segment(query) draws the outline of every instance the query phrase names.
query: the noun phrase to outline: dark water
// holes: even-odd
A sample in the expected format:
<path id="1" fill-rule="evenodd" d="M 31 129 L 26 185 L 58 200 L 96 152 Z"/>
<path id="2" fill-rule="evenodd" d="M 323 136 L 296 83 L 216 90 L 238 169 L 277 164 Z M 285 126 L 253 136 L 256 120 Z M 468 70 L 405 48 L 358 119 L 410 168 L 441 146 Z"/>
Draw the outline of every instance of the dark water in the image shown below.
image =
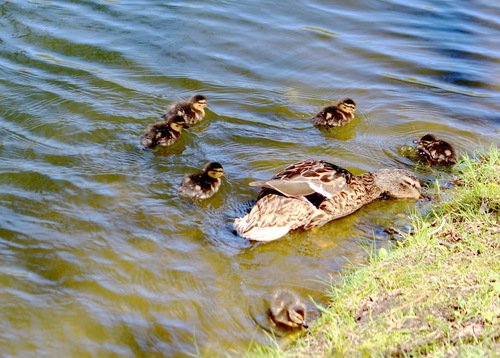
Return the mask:
<path id="1" fill-rule="evenodd" d="M 349 1 L 238 2 L 234 1 L 5 1 L 0 1 L 0 208 L 0 350 L 3 356 L 165 356 L 195 354 L 240 354 L 253 342 L 265 342 L 265 336 L 254 320 L 263 320 L 264 298 L 276 287 L 289 287 L 322 303 L 326 281 L 338 277 L 346 264 L 364 262 L 369 245 L 386 245 L 387 239 L 381 228 L 390 225 L 405 225 L 407 212 L 416 206 L 413 201 L 376 201 L 353 215 L 313 232 L 294 233 L 267 245 L 251 245 L 231 233 L 231 220 L 245 212 L 256 191 L 246 185 L 251 181 L 266 178 L 289 163 L 308 158 L 326 159 L 358 173 L 383 167 L 401 167 L 416 171 L 423 181 L 433 181 L 440 172 L 420 168 L 398 150 L 429 131 L 455 144 L 461 154 L 498 142 L 500 115 L 500 5 L 493 1 L 359 1 L 354 5 Z M 196 93 L 206 94 L 210 105 L 206 121 L 189 131 L 167 154 L 140 151 L 138 141 L 147 124 L 157 120 L 167 104 Z M 210 160 L 220 161 L 228 172 L 219 195 L 199 205 L 178 197 L 176 189 L 184 175 Z M 356 120 L 347 127 L 331 133 L 320 132 L 307 121 L 321 106 L 348 95 L 360 105 Z"/>

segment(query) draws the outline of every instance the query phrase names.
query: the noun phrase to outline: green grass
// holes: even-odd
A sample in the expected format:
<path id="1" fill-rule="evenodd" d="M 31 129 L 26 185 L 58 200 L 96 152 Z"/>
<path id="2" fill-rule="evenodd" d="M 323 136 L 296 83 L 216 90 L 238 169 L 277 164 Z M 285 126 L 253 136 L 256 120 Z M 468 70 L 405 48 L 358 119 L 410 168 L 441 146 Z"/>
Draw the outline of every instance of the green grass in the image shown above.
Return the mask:
<path id="1" fill-rule="evenodd" d="M 332 286 L 329 293 L 330 306 L 322 312 L 321 317 L 307 333 L 290 345 L 283 347 L 274 342 L 267 346 L 254 346 L 247 356 L 284 357 L 403 356 L 430 355 L 439 357 L 500 356 L 500 230 L 499 219 L 500 197 L 500 151 L 492 147 L 487 153 L 473 158 L 466 157 L 456 167 L 460 179 L 453 188 L 446 192 L 447 200 L 435 205 L 427 215 L 416 214 L 412 217 L 413 231 L 388 252 L 383 249 L 379 255 L 374 255 L 366 266 L 352 269 L 343 281 Z"/>

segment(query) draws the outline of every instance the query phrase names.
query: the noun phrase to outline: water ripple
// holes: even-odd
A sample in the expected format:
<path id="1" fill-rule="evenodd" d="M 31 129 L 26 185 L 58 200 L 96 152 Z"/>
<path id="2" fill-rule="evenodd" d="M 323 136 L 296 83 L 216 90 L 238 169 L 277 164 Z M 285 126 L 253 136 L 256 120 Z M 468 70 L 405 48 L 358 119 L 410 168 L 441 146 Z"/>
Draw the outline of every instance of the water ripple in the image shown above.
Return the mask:
<path id="1" fill-rule="evenodd" d="M 347 264 L 365 262 L 366 247 L 386 245 L 383 226 L 406 224 L 406 213 L 416 204 L 404 201 L 378 201 L 315 232 L 296 232 L 270 244 L 253 244 L 233 234 L 232 221 L 248 211 L 259 191 L 247 183 L 267 178 L 294 161 L 313 158 L 331 161 L 357 174 L 385 167 L 402 167 L 415 172 L 424 183 L 448 175 L 419 165 L 403 150 L 423 134 L 432 133 L 453 143 L 461 155 L 490 144 L 498 144 L 500 83 L 495 72 L 500 61 L 498 4 L 481 0 L 471 6 L 458 2 L 435 3 L 427 0 L 372 2 L 295 1 L 293 6 L 280 2 L 253 3 L 224 1 L 178 2 L 56 1 L 44 2 L 7 1 L 0 4 L 0 250 L 4 260 L 0 266 L 0 316 L 5 328 L 0 335 L 2 354 L 16 356 L 28 354 L 70 356 L 84 352 L 90 355 L 239 355 L 254 341 L 266 344 L 266 336 L 255 324 L 266 321 L 266 297 L 277 287 L 289 287 L 322 303 L 326 277 L 339 277 Z M 157 121 L 168 105 L 197 93 L 208 96 L 207 119 L 186 131 L 179 142 L 168 150 L 142 151 L 138 142 L 148 124 Z M 195 172 L 211 159 L 222 163 L 226 173 L 220 193 L 202 203 L 179 197 L 177 189 L 185 174 Z M 314 128 L 309 119 L 323 107 L 347 96 L 359 103 L 356 118 L 348 126 L 331 131 Z"/>

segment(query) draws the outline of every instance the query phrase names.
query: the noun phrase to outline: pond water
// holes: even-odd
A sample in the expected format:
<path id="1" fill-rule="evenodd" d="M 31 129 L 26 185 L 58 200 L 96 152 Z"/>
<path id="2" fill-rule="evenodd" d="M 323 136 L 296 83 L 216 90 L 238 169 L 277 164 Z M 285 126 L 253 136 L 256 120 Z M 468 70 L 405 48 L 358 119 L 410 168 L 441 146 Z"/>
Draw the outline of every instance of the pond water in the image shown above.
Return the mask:
<path id="1" fill-rule="evenodd" d="M 265 299 L 276 287 L 288 287 L 322 304 L 326 281 L 338 278 L 346 266 L 365 262 L 369 248 L 387 245 L 386 226 L 405 226 L 408 212 L 423 205 L 410 201 L 377 201 L 350 216 L 315 231 L 294 233 L 269 244 L 251 244 L 231 232 L 232 219 L 243 214 L 258 191 L 247 183 L 267 178 L 290 163 L 311 158 L 328 160 L 357 174 L 385 167 L 400 167 L 415 171 L 424 182 L 432 182 L 442 173 L 420 167 L 402 155 L 400 149 L 428 131 L 453 143 L 461 154 L 498 143 L 500 115 L 500 3 L 493 1 L 368 0 L 352 1 L 297 0 L 290 3 L 275 1 L 236 1 L 4 0 L 0 2 L 0 260 L 0 350 L 3 356 L 132 356 L 239 355 L 253 342 L 266 343 L 266 335 L 256 322 L 265 322 Z M 141 151 L 138 140 L 149 123 L 157 121 L 167 105 L 197 93 L 206 95 L 209 105 L 205 122 L 187 131 L 180 142 L 166 151 Z M 207 202 L 194 203 L 177 195 L 177 187 L 185 174 L 195 171 L 210 159 L 222 163 L 227 174 L 220 192 Z M 332 132 L 319 131 L 308 121 L 322 106 L 348 96 L 356 100 L 359 109 L 355 120 L 348 126 Z"/>

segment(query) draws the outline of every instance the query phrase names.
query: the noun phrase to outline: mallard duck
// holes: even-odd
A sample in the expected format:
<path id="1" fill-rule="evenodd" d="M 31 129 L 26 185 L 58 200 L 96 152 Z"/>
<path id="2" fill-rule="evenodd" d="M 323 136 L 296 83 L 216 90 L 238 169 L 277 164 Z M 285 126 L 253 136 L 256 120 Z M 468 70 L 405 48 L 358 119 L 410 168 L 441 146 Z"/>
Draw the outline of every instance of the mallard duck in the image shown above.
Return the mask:
<path id="1" fill-rule="evenodd" d="M 256 202 L 248 214 L 240 218 L 235 219 L 233 226 L 237 233 L 244 238 L 256 241 L 273 241 L 285 235 L 292 230 L 301 228 L 306 230 L 316 226 L 322 226 L 328 222 L 348 215 L 383 195 L 396 198 L 420 198 L 420 184 L 417 178 L 405 170 L 399 169 L 383 169 L 354 176 L 348 171 L 333 164 L 320 160 L 305 160 L 292 165 L 277 174 L 270 180 L 249 183 L 253 186 L 259 186 L 263 188 Z"/>
<path id="2" fill-rule="evenodd" d="M 273 322 L 278 325 L 285 326 L 289 328 L 308 328 L 308 325 L 306 321 L 307 307 L 305 303 L 300 296 L 290 290 L 282 289 L 278 289 L 273 294 L 270 301 L 269 315 Z"/>
<path id="3" fill-rule="evenodd" d="M 192 125 L 198 123 L 204 118 L 205 114 L 204 108 L 208 105 L 206 99 L 203 95 L 195 95 L 188 101 L 184 101 L 175 103 L 168 108 L 166 113 L 162 117 L 165 121 L 172 117 L 176 115 L 182 116 L 185 120 L 188 125 Z"/>
<path id="4" fill-rule="evenodd" d="M 428 134 L 423 136 L 420 140 L 415 141 L 418 155 L 430 164 L 435 164 L 452 165 L 457 163 L 457 157 L 455 151 L 452 145 L 451 145 L 445 141 L 437 139 L 434 135 Z"/>
<path id="5" fill-rule="evenodd" d="M 338 102 L 336 105 L 324 107 L 312 120 L 315 125 L 321 127 L 338 127 L 343 126 L 350 122 L 354 117 L 354 113 L 356 110 L 356 105 L 354 101 L 350 98 L 346 98 Z"/>
<path id="6" fill-rule="evenodd" d="M 181 116 L 175 116 L 164 122 L 160 122 L 149 125 L 146 132 L 141 140 L 141 144 L 145 147 L 150 148 L 154 148 L 158 146 L 165 147 L 169 146 L 176 142 L 180 138 L 181 134 L 183 128 L 190 128 L 185 124 L 185 119 Z"/>
<path id="7" fill-rule="evenodd" d="M 222 165 L 217 162 L 209 162 L 204 167 L 201 173 L 192 174 L 185 177 L 179 188 L 180 195 L 196 199 L 206 199 L 211 197 L 218 191 L 221 184 L 221 177 L 225 174 Z"/>

